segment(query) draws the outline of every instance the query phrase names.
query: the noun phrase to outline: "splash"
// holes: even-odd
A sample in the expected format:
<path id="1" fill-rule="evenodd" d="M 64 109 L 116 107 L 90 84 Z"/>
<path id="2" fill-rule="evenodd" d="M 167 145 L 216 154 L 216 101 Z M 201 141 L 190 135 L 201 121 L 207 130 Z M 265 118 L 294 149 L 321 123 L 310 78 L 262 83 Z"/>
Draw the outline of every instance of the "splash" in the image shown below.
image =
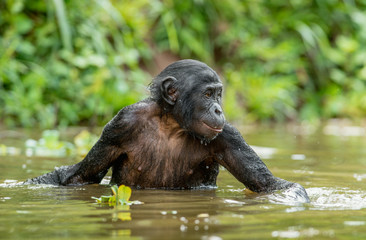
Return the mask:
<path id="1" fill-rule="evenodd" d="M 359 190 L 354 190 L 347 188 L 336 189 L 332 188 L 327 188 L 311 188 L 307 189 L 308 194 L 311 200 L 310 209 L 313 210 L 360 210 L 366 208 L 366 192 Z"/>

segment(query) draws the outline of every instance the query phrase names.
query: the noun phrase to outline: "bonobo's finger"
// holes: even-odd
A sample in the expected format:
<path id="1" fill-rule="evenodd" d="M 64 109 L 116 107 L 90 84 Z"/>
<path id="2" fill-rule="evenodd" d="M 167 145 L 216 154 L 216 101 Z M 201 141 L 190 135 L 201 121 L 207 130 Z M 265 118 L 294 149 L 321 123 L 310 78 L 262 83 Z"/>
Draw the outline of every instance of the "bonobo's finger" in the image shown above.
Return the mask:
<path id="1" fill-rule="evenodd" d="M 306 191 L 300 184 L 296 183 L 293 183 L 289 188 L 282 190 L 276 192 L 270 195 L 269 198 L 272 201 L 277 203 L 292 204 L 304 203 L 308 203 L 311 201 L 310 200 Z"/>

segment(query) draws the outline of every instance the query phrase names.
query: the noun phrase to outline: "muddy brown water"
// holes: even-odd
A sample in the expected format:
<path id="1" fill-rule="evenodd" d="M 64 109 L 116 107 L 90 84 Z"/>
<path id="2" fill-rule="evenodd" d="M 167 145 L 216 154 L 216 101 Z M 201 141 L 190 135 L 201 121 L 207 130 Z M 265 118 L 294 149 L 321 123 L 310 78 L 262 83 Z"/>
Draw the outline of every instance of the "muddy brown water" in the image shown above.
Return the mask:
<path id="1" fill-rule="evenodd" d="M 311 201 L 308 205 L 289 202 L 275 194 L 264 195 L 252 194 L 245 191 L 245 187 L 239 182 L 225 169 L 221 169 L 215 189 L 167 191 L 163 190 L 133 190 L 131 200 L 139 200 L 145 204 L 116 208 L 97 204 L 91 197 L 111 194 L 110 187 L 106 184 L 68 187 L 58 187 L 43 185 L 15 185 L 13 184 L 52 170 L 56 166 L 72 164 L 80 160 L 74 157 L 53 158 L 49 157 L 28 157 L 23 148 L 25 140 L 31 136 L 36 138 L 40 133 L 19 131 L 19 134 L 1 134 L 0 145 L 13 146 L 21 152 L 1 154 L 0 159 L 0 239 L 212 239 L 332 239 L 366 239 L 366 137 L 361 134 L 336 134 L 324 134 L 324 128 L 313 132 L 303 129 L 280 127 L 262 127 L 248 130 L 244 127 L 240 129 L 249 144 L 253 145 L 266 164 L 276 176 L 302 184 L 307 190 Z"/>

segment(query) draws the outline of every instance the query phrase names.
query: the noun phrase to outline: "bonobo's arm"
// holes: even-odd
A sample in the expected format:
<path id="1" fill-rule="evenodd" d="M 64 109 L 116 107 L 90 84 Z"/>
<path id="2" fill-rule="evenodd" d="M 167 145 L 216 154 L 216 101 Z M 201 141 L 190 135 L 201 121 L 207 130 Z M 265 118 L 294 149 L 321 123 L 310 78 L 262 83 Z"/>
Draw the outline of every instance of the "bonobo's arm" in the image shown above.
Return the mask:
<path id="1" fill-rule="evenodd" d="M 268 193 L 283 189 L 293 189 L 295 192 L 296 198 L 303 202 L 308 202 L 309 200 L 306 191 L 301 185 L 278 178 L 273 175 L 255 152 L 245 141 L 237 129 L 230 125 L 226 124 L 222 133 L 217 139 L 218 148 L 223 148 L 223 157 L 216 160 L 221 164 L 241 182 L 252 191 L 257 192 L 263 192 Z"/>
<path id="2" fill-rule="evenodd" d="M 127 109 L 122 109 L 104 128 L 100 138 L 82 161 L 76 164 L 69 166 L 56 167 L 54 171 L 35 178 L 29 179 L 24 182 L 26 184 L 43 184 L 66 185 L 73 185 L 97 183 L 101 181 L 115 161 L 123 152 L 122 145 L 123 147 L 123 142 L 127 140 L 126 138 L 131 137 L 129 123 L 126 123 L 126 118 L 124 113 Z"/>

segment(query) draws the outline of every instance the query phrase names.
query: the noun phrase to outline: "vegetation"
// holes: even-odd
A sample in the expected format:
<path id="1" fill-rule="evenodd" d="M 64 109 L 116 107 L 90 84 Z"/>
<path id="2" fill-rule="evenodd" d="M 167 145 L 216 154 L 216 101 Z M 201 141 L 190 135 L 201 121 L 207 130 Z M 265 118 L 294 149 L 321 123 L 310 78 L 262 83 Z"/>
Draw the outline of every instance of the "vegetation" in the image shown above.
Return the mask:
<path id="1" fill-rule="evenodd" d="M 366 44 L 366 2 L 325 0 L 303 1 L 296 0 L 252 1 L 189 0 L 185 1 L 163 0 L 105 0 L 83 1 L 57 0 L 9 0 L 0 2 L 0 107 L 0 121 L 8 127 L 20 126 L 48 128 L 83 124 L 94 125 L 104 124 L 122 107 L 133 103 L 147 96 L 146 86 L 152 77 L 149 70 L 156 68 L 156 57 L 165 51 L 177 58 L 194 58 L 206 62 L 220 73 L 225 82 L 224 108 L 228 117 L 232 120 L 263 121 L 310 121 L 337 117 L 362 118 L 366 116 Z"/>
<path id="2" fill-rule="evenodd" d="M 109 196 L 101 196 L 100 198 L 92 197 L 92 199 L 94 199 L 100 204 L 107 204 L 110 206 L 127 205 L 138 204 L 142 204 L 142 202 L 136 201 L 129 201 L 132 191 L 130 187 L 124 185 L 120 185 L 119 188 L 117 185 L 113 185 L 111 188 L 113 195 Z"/>
<path id="3" fill-rule="evenodd" d="M 123 185 L 118 186 L 114 184 L 111 188 L 113 195 L 109 196 L 101 196 L 100 198 L 92 197 L 95 201 L 101 205 L 107 205 L 111 207 L 112 206 L 114 207 L 114 211 L 112 215 L 112 220 L 115 221 L 121 220 L 122 221 L 131 221 L 132 217 L 131 219 L 130 205 L 139 204 L 144 204 L 143 202 L 137 201 L 129 201 L 132 191 L 130 187 Z"/>

